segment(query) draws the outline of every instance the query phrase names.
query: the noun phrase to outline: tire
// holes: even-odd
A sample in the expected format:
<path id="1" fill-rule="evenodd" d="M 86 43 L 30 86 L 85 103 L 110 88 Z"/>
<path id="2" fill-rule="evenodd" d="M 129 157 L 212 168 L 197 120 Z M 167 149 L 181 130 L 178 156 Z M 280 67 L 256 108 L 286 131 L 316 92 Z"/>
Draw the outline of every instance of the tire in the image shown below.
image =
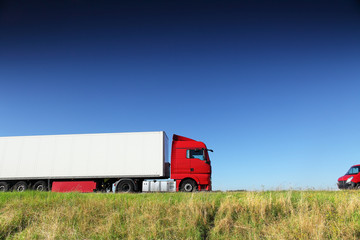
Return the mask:
<path id="1" fill-rule="evenodd" d="M 9 190 L 9 184 L 6 182 L 0 182 L 0 192 L 5 192 Z"/>
<path id="2" fill-rule="evenodd" d="M 132 192 L 134 192 L 134 185 L 131 181 L 127 180 L 123 181 L 121 181 L 117 186 L 117 192 L 127 193 Z"/>
<path id="3" fill-rule="evenodd" d="M 195 181 L 191 179 L 188 179 L 184 180 L 181 184 L 180 191 L 187 192 L 192 192 L 197 191 L 197 185 Z"/>
<path id="4" fill-rule="evenodd" d="M 43 191 L 47 191 L 47 185 L 45 181 L 38 181 L 33 185 L 32 189 L 36 191 L 42 192 Z"/>
<path id="5" fill-rule="evenodd" d="M 27 183 L 23 181 L 20 181 L 16 183 L 13 187 L 13 191 L 18 192 L 23 192 L 28 189 L 28 187 Z"/>

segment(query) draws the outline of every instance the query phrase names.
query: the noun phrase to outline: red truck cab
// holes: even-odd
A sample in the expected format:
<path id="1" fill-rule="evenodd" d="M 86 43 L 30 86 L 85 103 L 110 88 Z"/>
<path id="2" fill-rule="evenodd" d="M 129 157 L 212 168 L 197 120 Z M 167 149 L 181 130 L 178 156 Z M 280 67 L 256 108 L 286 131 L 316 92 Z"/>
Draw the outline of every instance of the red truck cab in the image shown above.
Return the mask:
<path id="1" fill-rule="evenodd" d="M 338 185 L 339 189 L 352 189 L 359 188 L 360 190 L 360 164 L 359 164 L 351 167 L 346 174 L 338 179 Z"/>
<path id="2" fill-rule="evenodd" d="M 188 138 L 176 135 L 173 135 L 172 149 L 171 158 L 171 178 L 176 181 L 176 187 L 177 191 L 184 191 L 188 192 L 200 190 L 204 190 L 211 191 L 211 162 L 209 156 L 209 152 L 213 150 L 207 149 L 206 145 L 202 142 L 198 141 Z"/>

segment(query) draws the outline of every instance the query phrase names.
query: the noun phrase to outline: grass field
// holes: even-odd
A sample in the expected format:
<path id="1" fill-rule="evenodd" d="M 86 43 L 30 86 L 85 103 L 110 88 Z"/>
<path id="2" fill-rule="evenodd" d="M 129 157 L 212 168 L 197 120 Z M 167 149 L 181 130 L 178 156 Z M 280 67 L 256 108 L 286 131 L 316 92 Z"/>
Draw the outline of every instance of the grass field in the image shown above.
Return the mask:
<path id="1" fill-rule="evenodd" d="M 273 192 L 198 193 L 191 194 L 181 193 L 116 194 L 42 193 L 33 192 L 17 193 L 0 193 L 0 239 L 360 239 L 360 197 L 359 192 L 347 191 L 324 192 L 320 191 L 275 191 Z"/>

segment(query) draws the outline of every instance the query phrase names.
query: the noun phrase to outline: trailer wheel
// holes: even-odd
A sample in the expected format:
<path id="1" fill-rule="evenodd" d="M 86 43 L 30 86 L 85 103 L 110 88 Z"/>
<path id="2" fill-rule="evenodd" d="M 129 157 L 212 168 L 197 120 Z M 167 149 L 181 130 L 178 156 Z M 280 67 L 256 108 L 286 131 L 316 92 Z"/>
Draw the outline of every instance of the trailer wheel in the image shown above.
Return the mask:
<path id="1" fill-rule="evenodd" d="M 132 182 L 130 181 L 121 181 L 117 186 L 117 192 L 124 192 L 122 193 L 130 192 L 134 192 L 134 186 Z"/>
<path id="2" fill-rule="evenodd" d="M 197 185 L 195 181 L 191 179 L 187 179 L 183 181 L 180 188 L 180 191 L 187 192 L 193 192 L 197 190 Z"/>
<path id="3" fill-rule="evenodd" d="M 38 191 L 47 191 L 47 185 L 45 181 L 37 181 L 33 186 L 33 190 Z"/>
<path id="4" fill-rule="evenodd" d="M 17 192 L 22 192 L 28 189 L 28 187 L 27 183 L 23 181 L 21 181 L 17 182 L 13 187 L 13 190 Z"/>
<path id="5" fill-rule="evenodd" d="M 0 182 L 0 192 L 5 192 L 9 190 L 9 184 L 6 182 Z"/>

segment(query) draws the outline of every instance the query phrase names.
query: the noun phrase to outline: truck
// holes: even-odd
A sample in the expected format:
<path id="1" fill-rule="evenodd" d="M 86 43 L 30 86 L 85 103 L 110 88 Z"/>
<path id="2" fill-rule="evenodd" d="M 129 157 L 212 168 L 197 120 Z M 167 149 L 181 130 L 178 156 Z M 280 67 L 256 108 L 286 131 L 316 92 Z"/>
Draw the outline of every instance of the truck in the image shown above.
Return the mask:
<path id="1" fill-rule="evenodd" d="M 103 133 L 91 134 L 45 135 L 0 137 L 0 191 L 15 191 L 20 192 L 30 189 L 37 191 L 46 191 L 67 192 L 71 191 L 86 192 L 125 192 L 160 191 L 183 191 L 187 192 L 200 191 L 211 191 L 212 187 L 211 176 L 211 162 L 209 156 L 210 149 L 202 142 L 174 134 L 171 146 L 171 161 L 169 161 L 169 139 L 164 131 L 150 132 Z"/>
<path id="2" fill-rule="evenodd" d="M 340 177 L 338 180 L 338 188 L 341 189 L 360 189 L 360 164 L 359 164 L 352 166 L 346 173 L 345 175 Z"/>

